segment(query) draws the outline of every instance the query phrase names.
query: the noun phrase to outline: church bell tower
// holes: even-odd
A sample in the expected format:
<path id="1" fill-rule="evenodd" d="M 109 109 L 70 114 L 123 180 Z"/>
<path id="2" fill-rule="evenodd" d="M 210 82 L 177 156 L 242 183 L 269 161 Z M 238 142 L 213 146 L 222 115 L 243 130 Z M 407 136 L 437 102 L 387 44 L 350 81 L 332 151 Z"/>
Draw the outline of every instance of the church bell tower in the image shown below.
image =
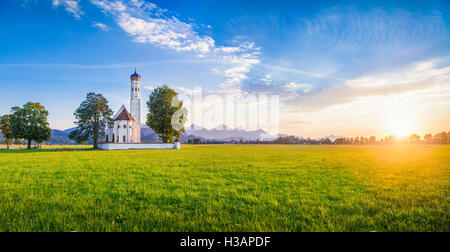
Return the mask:
<path id="1" fill-rule="evenodd" d="M 141 142 L 141 136 L 140 132 L 141 122 L 140 123 L 141 117 L 141 107 L 140 109 L 141 103 L 140 84 L 141 76 L 137 74 L 136 69 L 135 67 L 135 72 L 130 76 L 131 84 L 131 90 L 130 111 L 131 115 L 134 120 L 135 120 L 136 124 L 134 138 L 133 142 Z"/>

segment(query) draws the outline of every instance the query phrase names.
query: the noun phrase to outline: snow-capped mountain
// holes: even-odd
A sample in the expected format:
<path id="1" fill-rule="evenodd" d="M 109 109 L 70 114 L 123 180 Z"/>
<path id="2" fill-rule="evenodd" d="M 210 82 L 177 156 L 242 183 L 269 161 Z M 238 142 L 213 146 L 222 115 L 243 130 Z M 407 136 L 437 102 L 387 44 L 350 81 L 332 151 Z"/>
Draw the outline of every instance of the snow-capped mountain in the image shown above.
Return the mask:
<path id="1" fill-rule="evenodd" d="M 247 141 L 266 140 L 278 137 L 276 136 L 272 136 L 263 130 L 247 131 L 243 129 L 237 128 L 233 129 L 225 125 L 220 125 L 212 129 L 207 129 L 193 124 L 190 126 L 185 128 L 186 134 L 203 138 L 209 140 L 236 141 L 243 140 Z"/>

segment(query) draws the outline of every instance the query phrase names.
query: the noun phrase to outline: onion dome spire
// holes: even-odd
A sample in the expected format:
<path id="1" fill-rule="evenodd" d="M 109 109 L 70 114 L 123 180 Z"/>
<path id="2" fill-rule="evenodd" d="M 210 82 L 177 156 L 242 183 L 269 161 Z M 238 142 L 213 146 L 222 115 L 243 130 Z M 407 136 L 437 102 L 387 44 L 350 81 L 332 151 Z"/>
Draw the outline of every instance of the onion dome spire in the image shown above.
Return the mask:
<path id="1" fill-rule="evenodd" d="M 141 77 L 138 73 L 137 75 L 136 68 L 135 66 L 135 71 L 134 72 L 130 77 L 131 80 L 140 80 Z"/>

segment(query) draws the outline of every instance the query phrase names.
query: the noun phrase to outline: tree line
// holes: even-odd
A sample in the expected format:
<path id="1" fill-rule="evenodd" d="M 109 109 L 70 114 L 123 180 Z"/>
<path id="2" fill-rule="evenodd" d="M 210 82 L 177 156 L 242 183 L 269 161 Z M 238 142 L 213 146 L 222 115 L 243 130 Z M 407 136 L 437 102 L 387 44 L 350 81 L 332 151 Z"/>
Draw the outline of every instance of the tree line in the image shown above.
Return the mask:
<path id="1" fill-rule="evenodd" d="M 4 115 L 0 117 L 0 129 L 4 137 L 8 150 L 11 143 L 22 143 L 22 139 L 27 141 L 27 149 L 31 149 L 32 142 L 41 143 L 50 139 L 51 135 L 51 130 L 47 119 L 49 112 L 39 103 L 29 102 L 21 107 L 13 107 L 10 114 Z M 182 109 L 183 103 L 176 98 L 178 94 L 167 86 L 162 86 L 153 90 L 147 103 L 148 111 L 146 124 L 154 130 L 164 142 L 174 142 L 174 140 L 179 138 L 184 129 L 184 123 L 186 119 L 186 113 L 185 110 L 174 119 L 173 115 Z M 109 106 L 109 102 L 103 95 L 90 92 L 74 113 L 75 119 L 76 129 L 70 133 L 69 138 L 74 140 L 79 144 L 85 144 L 92 141 L 94 148 L 98 148 L 99 140 L 105 136 L 105 131 L 107 127 L 111 127 L 113 123 L 113 113 Z M 175 129 L 172 125 L 178 125 Z"/>
<path id="2" fill-rule="evenodd" d="M 261 141 L 261 143 L 286 144 L 336 144 L 340 145 L 347 144 L 410 144 L 417 144 L 421 143 L 426 144 L 450 144 L 450 132 L 444 132 L 439 133 L 435 134 L 426 134 L 423 138 L 417 134 L 413 134 L 409 136 L 405 137 L 399 137 L 394 135 L 390 135 L 383 138 L 377 138 L 373 136 L 367 138 L 362 136 L 360 137 L 338 138 L 333 141 L 327 138 L 317 139 L 305 138 L 301 138 L 294 136 L 287 136 L 279 137 L 275 140 L 271 141 Z"/>

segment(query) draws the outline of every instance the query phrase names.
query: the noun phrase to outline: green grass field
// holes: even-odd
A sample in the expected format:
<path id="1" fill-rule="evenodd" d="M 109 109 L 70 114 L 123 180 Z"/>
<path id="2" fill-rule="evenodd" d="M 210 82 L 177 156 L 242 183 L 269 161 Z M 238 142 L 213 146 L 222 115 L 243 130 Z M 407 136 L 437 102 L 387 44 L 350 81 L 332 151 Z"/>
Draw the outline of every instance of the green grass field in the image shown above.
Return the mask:
<path id="1" fill-rule="evenodd" d="M 181 150 L 94 151 L 87 149 L 60 151 L 50 149 L 26 151 L 20 150 L 0 150 L 0 231 L 445 231 L 449 231 L 450 146 L 423 145 L 397 146 L 317 146 L 213 145 L 190 146 L 184 145 Z"/>

